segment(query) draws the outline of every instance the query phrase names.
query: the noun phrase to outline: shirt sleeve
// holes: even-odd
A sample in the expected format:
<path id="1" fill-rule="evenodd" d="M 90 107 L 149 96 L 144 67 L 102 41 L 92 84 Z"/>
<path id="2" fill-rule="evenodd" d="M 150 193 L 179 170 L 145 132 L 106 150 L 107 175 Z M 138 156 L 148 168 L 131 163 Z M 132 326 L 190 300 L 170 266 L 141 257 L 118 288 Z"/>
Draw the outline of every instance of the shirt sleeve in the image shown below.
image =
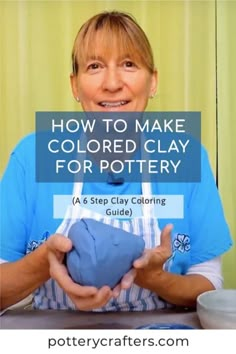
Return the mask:
<path id="1" fill-rule="evenodd" d="M 198 264 L 214 258 L 228 251 L 232 244 L 229 229 L 225 219 L 222 205 L 219 194 L 209 162 L 206 151 L 202 148 L 201 178 L 201 182 L 195 184 L 192 190 L 188 204 L 189 221 L 191 240 L 191 265 Z"/>
<path id="2" fill-rule="evenodd" d="M 26 170 L 24 162 L 24 157 L 21 159 L 16 147 L 16 151 L 11 154 L 9 162 L 0 184 L 0 206 L 1 210 L 0 215 L 0 236 L 1 240 L 0 251 L 0 258 L 1 258 L 7 261 L 14 261 L 22 257 L 25 253 L 28 234 L 29 222 L 29 208 L 27 208 L 26 191 L 28 187 L 30 191 L 29 195 L 32 195 L 31 186 L 27 185 Z"/>
<path id="3" fill-rule="evenodd" d="M 216 258 L 209 260 L 199 264 L 193 265 L 189 268 L 186 274 L 188 275 L 195 274 L 199 274 L 205 277 L 212 283 L 216 290 L 222 288 L 223 284 L 223 279 L 221 265 L 221 257 L 216 257 Z"/>

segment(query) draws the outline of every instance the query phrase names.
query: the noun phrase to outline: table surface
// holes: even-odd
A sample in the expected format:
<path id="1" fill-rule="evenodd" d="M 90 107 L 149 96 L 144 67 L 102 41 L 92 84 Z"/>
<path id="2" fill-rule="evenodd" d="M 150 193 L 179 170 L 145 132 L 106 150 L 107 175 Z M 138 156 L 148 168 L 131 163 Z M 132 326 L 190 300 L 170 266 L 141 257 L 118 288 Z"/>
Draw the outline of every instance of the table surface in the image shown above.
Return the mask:
<path id="1" fill-rule="evenodd" d="M 170 310 L 162 310 L 142 312 L 113 312 L 105 313 L 83 312 L 63 310 L 35 310 L 16 309 L 5 312 L 0 318 L 0 328 L 3 329 L 134 329 L 140 326 L 153 323 L 163 323 L 168 324 L 172 323 L 188 325 L 199 329 L 201 326 L 196 313 L 197 312 L 180 309 Z"/>

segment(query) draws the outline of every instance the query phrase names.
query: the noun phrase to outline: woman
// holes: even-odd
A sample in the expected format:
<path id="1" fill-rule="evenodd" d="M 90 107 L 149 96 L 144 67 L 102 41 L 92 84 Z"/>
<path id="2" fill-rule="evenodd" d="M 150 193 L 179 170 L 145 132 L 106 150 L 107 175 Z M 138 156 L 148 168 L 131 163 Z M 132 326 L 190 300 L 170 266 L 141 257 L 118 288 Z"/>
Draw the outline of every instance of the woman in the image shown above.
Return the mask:
<path id="1" fill-rule="evenodd" d="M 31 152 L 35 143 L 33 134 L 19 143 L 12 155 L 1 184 L 1 195 L 3 208 L 1 226 L 1 259 L 6 262 L 1 265 L 1 308 L 6 308 L 34 292 L 34 307 L 42 309 L 48 308 L 104 311 L 119 310 L 148 310 L 162 308 L 170 304 L 182 306 L 194 306 L 199 294 L 222 286 L 220 256 L 229 249 L 231 242 L 218 194 L 205 152 L 202 152 L 202 176 L 201 183 L 190 184 L 138 183 L 123 183 L 119 185 L 79 183 L 74 186 L 69 183 L 55 184 L 35 183 L 35 162 Z M 65 255 L 72 247 L 71 241 L 64 236 L 68 234 L 68 225 L 61 220 L 55 220 L 52 216 L 53 194 L 72 194 L 72 191 L 78 195 L 95 194 L 183 194 L 185 199 L 185 219 L 175 220 L 157 220 L 151 215 L 152 211 L 149 207 L 142 211 L 144 217 L 139 220 L 121 221 L 117 224 L 111 218 L 110 223 L 129 230 L 136 228 L 145 237 L 146 249 L 142 256 L 133 263 L 133 268 L 123 278 L 120 284 L 113 289 L 106 286 L 99 289 L 89 286 L 82 286 L 72 281 L 63 262 Z M 81 104 L 84 111 L 114 112 L 127 111 L 144 111 L 150 98 L 154 97 L 157 87 L 157 72 L 154 65 L 152 51 L 146 35 L 133 18 L 123 13 L 111 12 L 98 14 L 86 22 L 80 30 L 75 40 L 72 57 L 73 71 L 71 75 L 71 84 L 74 97 Z M 87 211 L 79 210 L 77 217 L 91 216 Z M 11 205 L 13 199 L 15 207 Z"/>

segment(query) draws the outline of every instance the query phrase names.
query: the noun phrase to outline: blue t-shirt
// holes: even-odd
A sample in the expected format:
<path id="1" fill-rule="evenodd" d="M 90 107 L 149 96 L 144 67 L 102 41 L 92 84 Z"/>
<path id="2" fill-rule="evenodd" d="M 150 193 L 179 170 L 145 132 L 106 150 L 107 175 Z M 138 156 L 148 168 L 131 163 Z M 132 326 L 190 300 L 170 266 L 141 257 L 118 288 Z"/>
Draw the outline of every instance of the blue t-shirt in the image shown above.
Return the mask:
<path id="1" fill-rule="evenodd" d="M 17 260 L 46 240 L 49 235 L 54 233 L 63 219 L 53 219 L 53 195 L 71 195 L 73 190 L 73 183 L 35 183 L 35 135 L 31 134 L 22 140 L 11 154 L 10 160 L 1 182 L 0 219 L 0 229 L 1 243 L 0 258 L 9 261 Z M 185 274 L 189 266 L 209 260 L 224 253 L 230 248 L 232 243 L 228 227 L 225 220 L 221 203 L 206 152 L 202 148 L 201 183 L 152 183 L 152 193 L 159 195 L 184 195 L 184 219 L 158 219 L 160 229 L 170 222 L 174 225 L 173 236 L 173 251 L 171 271 L 181 274 Z M 125 183 L 117 186 L 99 183 L 83 183 L 83 194 L 93 195 L 112 194 L 124 195 L 141 194 L 141 183 Z"/>

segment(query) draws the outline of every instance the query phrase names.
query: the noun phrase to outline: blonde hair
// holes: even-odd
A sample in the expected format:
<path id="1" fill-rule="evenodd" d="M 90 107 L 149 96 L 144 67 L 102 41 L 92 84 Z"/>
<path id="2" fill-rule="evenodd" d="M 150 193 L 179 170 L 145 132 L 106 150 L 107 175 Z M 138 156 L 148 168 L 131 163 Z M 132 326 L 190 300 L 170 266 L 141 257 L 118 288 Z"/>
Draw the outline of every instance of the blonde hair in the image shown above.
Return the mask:
<path id="1" fill-rule="evenodd" d="M 93 44 L 99 31 L 99 44 L 105 53 L 109 55 L 113 52 L 115 47 L 122 54 L 129 57 L 139 63 L 145 66 L 150 73 L 154 73 L 155 69 L 152 48 L 146 35 L 142 29 L 131 15 L 121 12 L 114 11 L 110 12 L 103 12 L 96 15 L 89 19 L 80 29 L 75 39 L 72 54 L 72 71 L 75 76 L 79 70 L 80 63 L 84 63 L 90 57 L 97 58 L 96 48 Z"/>

